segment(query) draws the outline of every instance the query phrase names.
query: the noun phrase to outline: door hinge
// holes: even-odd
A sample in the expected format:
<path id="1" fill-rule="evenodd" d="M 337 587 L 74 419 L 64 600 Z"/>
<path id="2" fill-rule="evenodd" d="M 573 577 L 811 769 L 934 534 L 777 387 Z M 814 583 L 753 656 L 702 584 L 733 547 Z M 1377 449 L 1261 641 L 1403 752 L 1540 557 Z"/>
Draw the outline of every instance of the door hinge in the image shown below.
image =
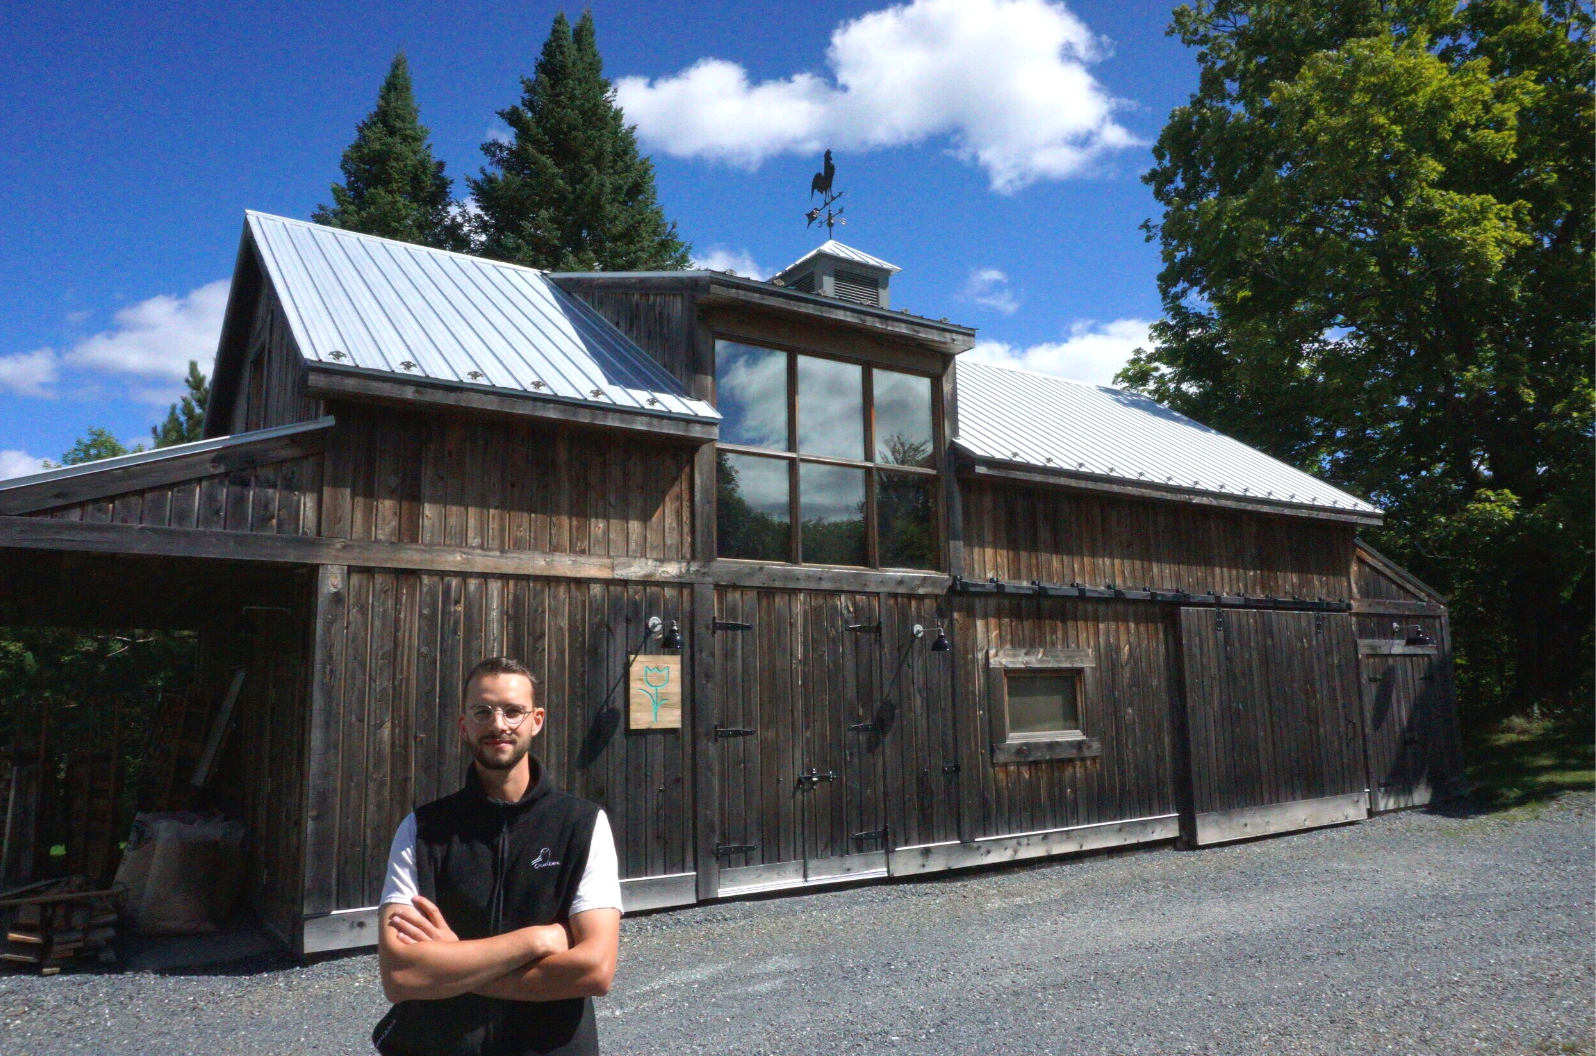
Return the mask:
<path id="1" fill-rule="evenodd" d="M 943 765 L 941 769 L 944 774 L 955 774 L 961 772 L 962 768 L 961 764 L 957 763 L 949 763 Z"/>
<path id="2" fill-rule="evenodd" d="M 752 728 L 727 726 L 717 725 L 714 729 L 714 736 L 717 738 L 724 738 L 741 737 L 754 735 L 756 731 Z"/>
<path id="3" fill-rule="evenodd" d="M 816 786 L 820 781 L 834 782 L 838 775 L 833 771 L 819 771 L 812 767 L 808 772 L 798 775 L 798 785 Z"/>
<path id="4" fill-rule="evenodd" d="M 747 844 L 717 844 L 713 852 L 717 858 L 740 854 L 750 853 L 757 850 L 757 845 Z"/>
<path id="5" fill-rule="evenodd" d="M 853 834 L 851 838 L 855 842 L 881 841 L 886 839 L 888 830 L 882 827 L 881 829 L 866 831 Z"/>
<path id="6" fill-rule="evenodd" d="M 752 629 L 752 623 L 715 619 L 712 628 L 714 632 L 724 631 L 747 631 Z"/>
<path id="7" fill-rule="evenodd" d="M 882 724 L 874 721 L 851 724 L 846 728 L 851 732 L 882 732 Z"/>
<path id="8" fill-rule="evenodd" d="M 881 625 L 879 622 L 874 624 L 852 624 L 847 626 L 847 630 L 856 633 L 881 635 Z"/>

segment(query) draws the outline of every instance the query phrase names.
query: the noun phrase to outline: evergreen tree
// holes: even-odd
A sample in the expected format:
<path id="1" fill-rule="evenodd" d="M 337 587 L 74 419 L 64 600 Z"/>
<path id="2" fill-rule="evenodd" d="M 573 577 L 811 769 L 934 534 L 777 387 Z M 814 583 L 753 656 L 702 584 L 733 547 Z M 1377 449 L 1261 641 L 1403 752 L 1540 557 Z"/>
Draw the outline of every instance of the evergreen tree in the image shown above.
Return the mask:
<path id="1" fill-rule="evenodd" d="M 137 452 L 143 450 L 142 445 L 137 445 L 130 450 L 124 445 L 109 431 L 98 427 L 91 427 L 85 436 L 78 439 L 71 449 L 63 454 L 60 465 L 65 466 L 78 465 Z"/>
<path id="2" fill-rule="evenodd" d="M 191 360 L 185 383 L 188 391 L 175 403 L 170 406 L 168 414 L 161 424 L 152 428 L 153 447 L 159 448 L 200 440 L 203 436 L 203 422 L 210 392 L 210 384 L 205 375 L 199 371 L 196 361 Z"/>
<path id="3" fill-rule="evenodd" d="M 451 180 L 444 175 L 444 163 L 434 159 L 428 140 L 428 130 L 421 125 L 405 54 L 397 53 L 380 91 L 376 107 L 358 127 L 355 140 L 345 151 L 340 164 L 346 183 L 331 185 L 334 206 L 320 206 L 311 217 L 317 223 L 442 249 L 466 250 L 469 243 L 450 196 Z"/>
<path id="4" fill-rule="evenodd" d="M 584 13 L 573 31 L 562 12 L 556 17 L 531 79 L 523 78 L 522 102 L 498 113 L 514 133 L 512 143 L 490 141 L 481 147 L 490 164 L 470 183 L 480 212 L 474 223 L 482 255 L 546 270 L 671 270 L 689 267 L 689 247 L 678 238 L 675 223 L 667 221 L 657 200 L 651 161 L 639 155 L 633 126 L 626 125 L 609 81 L 604 78 L 591 13 Z"/>

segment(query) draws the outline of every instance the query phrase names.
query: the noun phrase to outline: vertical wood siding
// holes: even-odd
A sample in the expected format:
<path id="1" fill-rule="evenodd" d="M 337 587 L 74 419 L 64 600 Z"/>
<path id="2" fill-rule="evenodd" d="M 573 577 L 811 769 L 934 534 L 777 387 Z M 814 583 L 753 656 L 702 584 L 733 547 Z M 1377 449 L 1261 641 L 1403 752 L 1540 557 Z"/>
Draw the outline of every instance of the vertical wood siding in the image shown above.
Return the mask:
<path id="1" fill-rule="evenodd" d="M 1271 611 L 1228 611 L 1188 608 L 1181 612 L 1187 726 L 1190 740 L 1193 808 L 1197 815 L 1358 793 L 1367 787 L 1354 624 L 1350 615 Z"/>
<path id="2" fill-rule="evenodd" d="M 516 577 L 448 576 L 356 568 L 348 570 L 340 603 L 323 605 L 318 653 L 323 659 L 312 727 L 325 732 L 313 754 L 321 761 L 311 783 L 310 859 L 327 863 L 310 871 L 303 908 L 307 914 L 374 905 L 380 895 L 388 846 L 397 825 L 413 807 L 458 789 L 470 760 L 456 725 L 463 674 L 478 660 L 493 655 L 517 656 L 536 673 L 538 701 L 548 710 L 547 724 L 533 745 L 557 786 L 597 803 L 610 815 L 625 879 L 692 871 L 688 740 L 677 730 L 630 731 L 626 727 L 627 661 L 645 644 L 646 620 L 651 615 L 688 622 L 691 589 Z"/>
<path id="3" fill-rule="evenodd" d="M 233 434 L 315 419 L 323 415 L 322 402 L 305 395 L 306 372 L 304 363 L 271 287 L 265 284 L 262 289 L 240 377 L 240 388 L 234 401 L 229 432 Z"/>
<path id="4" fill-rule="evenodd" d="M 646 352 L 689 391 L 694 391 L 696 314 L 693 295 L 688 293 L 605 292 L 591 289 L 580 289 L 575 293 Z"/>
<path id="5" fill-rule="evenodd" d="M 954 650 L 958 658 L 955 693 L 958 700 L 959 739 L 965 746 L 963 773 L 969 786 L 965 791 L 973 837 L 997 836 L 1176 813 L 1171 722 L 1179 678 L 1170 607 L 1041 599 L 968 598 L 955 599 Z M 1101 740 L 1102 755 L 1083 759 L 994 765 L 991 760 L 990 707 L 987 650 L 1000 647 L 1091 649 L 1097 666 L 1085 669 L 1079 702 L 1083 734 Z"/>
<path id="6" fill-rule="evenodd" d="M 110 496 L 94 501 L 61 507 L 30 515 L 75 521 L 309 536 L 318 534 L 322 482 L 322 455 L 314 455 L 230 472 L 201 477 L 159 487 Z"/>
<path id="7" fill-rule="evenodd" d="M 1146 586 L 1261 596 L 1349 598 L 1354 533 L 1352 527 L 1200 507 L 1185 503 L 1143 501 L 962 479 L 965 575 L 971 579 L 997 578 L 1142 588 Z"/>
<path id="8" fill-rule="evenodd" d="M 423 415 L 339 404 L 333 410 L 339 422 L 328 441 L 322 496 L 322 534 L 326 537 L 471 548 L 681 560 L 691 555 L 691 448 L 523 423 Z"/>

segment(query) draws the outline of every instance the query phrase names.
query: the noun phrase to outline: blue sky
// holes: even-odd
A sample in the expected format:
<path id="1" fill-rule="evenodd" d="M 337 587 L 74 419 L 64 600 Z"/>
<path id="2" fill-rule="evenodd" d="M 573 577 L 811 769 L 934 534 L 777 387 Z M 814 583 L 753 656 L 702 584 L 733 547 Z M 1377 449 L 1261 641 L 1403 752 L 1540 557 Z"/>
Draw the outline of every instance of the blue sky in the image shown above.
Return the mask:
<path id="1" fill-rule="evenodd" d="M 1169 7 L 1162 3 L 1025 0 L 916 0 L 912 3 L 676 4 L 597 1 L 592 5 L 607 69 L 657 166 L 660 199 L 702 261 L 746 273 L 776 271 L 821 240 L 801 219 L 822 146 L 834 148 L 849 224 L 837 236 L 905 269 L 893 282 L 894 306 L 979 327 L 979 356 L 1102 382 L 1157 317 L 1157 252 L 1137 226 L 1157 210 L 1140 179 L 1162 121 L 1192 91 L 1194 57 L 1164 33 Z M 128 443 L 147 439 L 191 357 L 207 368 L 246 207 L 303 218 L 328 197 L 340 154 L 369 108 L 395 49 L 408 52 L 423 118 L 460 194 L 481 163 L 479 144 L 502 127 L 494 112 L 517 100 L 559 3 L 228 4 L 206 10 L 146 3 L 6 5 L 0 15 L 0 394 L 0 476 L 25 472 L 60 454 L 91 426 L 107 427 Z"/>

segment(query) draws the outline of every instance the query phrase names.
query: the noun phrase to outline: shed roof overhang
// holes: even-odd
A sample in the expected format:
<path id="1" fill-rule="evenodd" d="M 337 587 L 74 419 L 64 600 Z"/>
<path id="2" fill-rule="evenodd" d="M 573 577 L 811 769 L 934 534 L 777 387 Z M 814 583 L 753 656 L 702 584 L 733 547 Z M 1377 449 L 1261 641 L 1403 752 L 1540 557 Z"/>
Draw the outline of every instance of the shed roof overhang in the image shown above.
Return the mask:
<path id="1" fill-rule="evenodd" d="M 712 308 L 753 311 L 799 323 L 817 323 L 933 352 L 950 359 L 974 346 L 976 330 L 953 323 L 802 292 L 755 279 L 702 270 L 679 272 L 588 272 L 551 274 L 552 281 L 573 292 L 600 289 L 696 293 L 701 305 Z"/>
<path id="2" fill-rule="evenodd" d="M 958 473 L 969 478 L 989 479 L 1070 490 L 1111 494 L 1132 498 L 1186 503 L 1208 507 L 1340 523 L 1357 526 L 1380 526 L 1384 519 L 1383 513 L 1334 508 L 1271 499 L 1260 496 L 1227 495 L 1147 481 L 1139 481 L 1049 467 L 1039 467 L 1029 463 L 979 456 L 955 441 L 953 445 Z"/>

